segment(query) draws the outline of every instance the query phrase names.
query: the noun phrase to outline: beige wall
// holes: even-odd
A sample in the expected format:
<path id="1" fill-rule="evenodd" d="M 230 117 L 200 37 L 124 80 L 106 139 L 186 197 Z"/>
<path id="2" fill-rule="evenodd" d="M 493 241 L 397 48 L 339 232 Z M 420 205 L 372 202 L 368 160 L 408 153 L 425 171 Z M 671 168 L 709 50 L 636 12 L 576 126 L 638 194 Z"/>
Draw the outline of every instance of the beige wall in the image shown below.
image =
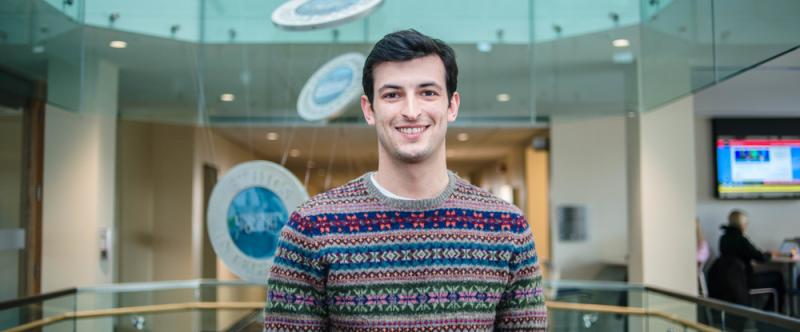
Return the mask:
<path id="1" fill-rule="evenodd" d="M 604 264 L 626 264 L 628 226 L 627 205 L 626 150 L 625 119 L 621 116 L 588 118 L 554 118 L 551 123 L 551 189 L 552 251 L 553 269 L 560 271 L 560 277 L 564 279 L 593 279 Z M 586 207 L 588 237 L 586 241 L 560 241 L 558 237 L 558 208 L 563 205 L 577 205 Z"/>
<path id="2" fill-rule="evenodd" d="M 696 206 L 695 189 L 696 183 L 695 174 L 693 98 L 689 96 L 650 112 L 644 113 L 638 118 L 639 133 L 638 138 L 639 172 L 637 181 L 639 196 L 637 217 L 632 219 L 631 248 L 639 253 L 631 262 L 630 269 L 631 280 L 688 294 L 697 294 L 697 275 L 694 257 L 696 252 L 694 225 Z"/>
<path id="3" fill-rule="evenodd" d="M 108 283 L 114 280 L 113 261 L 115 247 L 111 245 L 108 259 L 102 260 L 99 253 L 100 247 L 99 232 L 108 228 L 113 233 L 115 214 L 115 192 L 117 85 L 118 69 L 105 60 L 86 60 L 86 94 L 82 99 L 81 111 L 76 113 L 63 111 L 51 105 L 46 108 L 45 122 L 42 224 L 42 291 L 46 292 L 64 288 L 101 283 Z M 73 86 L 52 85 L 48 88 L 53 91 L 71 90 Z"/>
<path id="4" fill-rule="evenodd" d="M 154 172 L 152 166 L 155 157 L 152 152 L 153 138 L 153 126 L 147 123 L 131 121 L 120 121 L 119 126 L 117 183 L 118 231 L 118 248 L 119 276 L 117 282 L 138 282 L 154 280 L 154 253 L 153 249 L 155 238 L 153 233 L 154 227 L 155 201 L 156 197 Z"/>
<path id="5" fill-rule="evenodd" d="M 120 260 L 120 282 L 136 282 L 162 280 L 179 280 L 195 278 L 192 245 L 192 181 L 194 137 L 193 128 L 188 126 L 168 125 L 126 121 L 120 121 L 120 141 L 119 145 L 120 165 L 117 176 L 120 186 L 118 193 Z"/>

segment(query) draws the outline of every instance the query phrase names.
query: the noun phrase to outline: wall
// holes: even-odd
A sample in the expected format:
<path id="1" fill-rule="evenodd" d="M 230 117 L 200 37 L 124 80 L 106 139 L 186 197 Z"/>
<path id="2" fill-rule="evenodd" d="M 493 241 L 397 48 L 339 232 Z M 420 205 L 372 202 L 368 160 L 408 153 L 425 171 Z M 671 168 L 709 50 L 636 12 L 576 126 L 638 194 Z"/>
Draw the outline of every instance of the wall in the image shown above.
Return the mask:
<path id="1" fill-rule="evenodd" d="M 721 235 L 720 225 L 727 223 L 727 214 L 734 209 L 742 209 L 748 213 L 750 222 L 748 234 L 753 244 L 763 250 L 777 250 L 783 239 L 787 237 L 800 236 L 800 216 L 800 200 L 718 200 L 714 198 L 713 167 L 713 150 L 710 116 L 698 116 L 695 120 L 695 153 L 697 186 L 696 190 L 697 204 L 697 215 L 700 220 L 703 232 L 715 256 L 718 254 L 718 240 Z"/>
<path id="2" fill-rule="evenodd" d="M 631 251 L 636 252 L 632 257 L 629 267 L 630 281 L 661 287 L 688 294 L 697 294 L 697 274 L 694 259 L 696 251 L 694 226 L 695 206 L 694 117 L 693 98 L 688 96 L 653 111 L 641 114 L 638 118 L 639 134 L 628 139 L 638 141 L 638 171 L 630 173 L 638 187 L 637 215 L 631 221 Z"/>
<path id="3" fill-rule="evenodd" d="M 107 229 L 113 233 L 115 214 L 115 187 L 117 91 L 118 69 L 108 61 L 93 59 L 85 62 L 85 94 L 81 100 L 81 111 L 77 113 L 67 112 L 48 104 L 46 108 L 45 121 L 42 223 L 42 293 L 65 288 L 114 281 L 113 260 L 115 248 L 111 245 L 108 259 L 100 259 L 99 231 Z M 73 86 L 65 83 L 64 87 L 54 84 L 47 88 L 54 93 L 61 90 L 72 91 Z"/>
<path id="4" fill-rule="evenodd" d="M 100 262 L 98 232 L 102 227 L 111 227 L 113 216 L 107 214 L 104 196 L 113 197 L 113 193 L 101 191 L 102 182 L 114 183 L 113 178 L 107 179 L 100 176 L 102 167 L 113 167 L 113 151 L 101 151 L 99 142 L 104 139 L 113 140 L 113 135 L 103 135 L 100 129 L 105 123 L 96 117 L 67 112 L 48 106 L 46 110 L 45 133 L 43 205 L 42 291 L 47 292 L 77 286 L 111 282 L 112 278 L 107 262 Z"/>
<path id="5" fill-rule="evenodd" d="M 551 123 L 551 233 L 553 272 L 560 271 L 560 277 L 564 279 L 593 279 L 605 263 L 619 265 L 625 263 L 628 231 L 626 173 L 625 122 L 622 116 L 573 119 L 554 117 Z M 557 210 L 560 205 L 581 205 L 587 208 L 587 221 L 588 239 L 583 242 L 566 242 L 558 240 Z"/>
<path id="6" fill-rule="evenodd" d="M 124 121 L 120 121 L 120 142 L 119 146 L 120 164 L 117 177 L 120 182 L 118 206 L 119 213 L 120 273 L 119 282 L 133 282 L 192 279 L 196 278 L 192 246 L 192 182 L 194 134 L 193 127 Z"/>
<path id="7" fill-rule="evenodd" d="M 154 201 L 156 197 L 152 165 L 154 156 L 151 152 L 153 141 L 152 126 L 146 123 L 131 121 L 120 121 L 117 152 L 118 156 L 117 183 L 118 231 L 117 240 L 119 245 L 118 252 L 119 271 L 118 278 L 115 282 L 140 282 L 154 280 L 154 255 L 153 249 L 154 241 Z"/>

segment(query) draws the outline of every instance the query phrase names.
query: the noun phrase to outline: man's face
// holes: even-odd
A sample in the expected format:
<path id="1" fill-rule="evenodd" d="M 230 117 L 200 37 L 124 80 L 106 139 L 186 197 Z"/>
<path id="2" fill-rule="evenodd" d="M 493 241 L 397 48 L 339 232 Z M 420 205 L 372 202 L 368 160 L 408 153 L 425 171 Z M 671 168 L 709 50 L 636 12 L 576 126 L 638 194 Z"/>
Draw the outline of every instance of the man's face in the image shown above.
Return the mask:
<path id="1" fill-rule="evenodd" d="M 371 104 L 365 95 L 361 97 L 361 108 L 367 122 L 377 128 L 380 154 L 404 163 L 418 163 L 438 154 L 444 155 L 447 123 L 456 120 L 460 99 L 456 91 L 448 104 L 444 64 L 436 54 L 402 62 L 387 62 L 377 65 L 373 70 L 374 84 L 374 96 Z"/>

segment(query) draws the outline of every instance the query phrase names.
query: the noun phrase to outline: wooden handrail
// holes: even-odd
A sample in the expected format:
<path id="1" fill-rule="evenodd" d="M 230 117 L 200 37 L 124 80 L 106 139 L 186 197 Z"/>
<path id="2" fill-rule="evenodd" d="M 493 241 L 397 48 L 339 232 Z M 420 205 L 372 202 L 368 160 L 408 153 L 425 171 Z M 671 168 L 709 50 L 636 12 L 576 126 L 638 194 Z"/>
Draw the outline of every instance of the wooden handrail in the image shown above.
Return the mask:
<path id="1" fill-rule="evenodd" d="M 102 317 L 132 314 L 155 313 L 194 310 L 255 310 L 264 308 L 264 302 L 190 302 L 186 303 L 164 304 L 81 311 L 64 313 L 24 324 L 4 331 L 13 332 L 24 331 L 48 325 L 64 320 Z M 681 318 L 675 315 L 656 310 L 649 310 L 641 308 L 635 308 L 607 305 L 572 303 L 553 301 L 548 301 L 546 305 L 549 311 L 554 309 L 572 311 L 581 311 L 658 317 L 698 331 L 709 332 L 719 332 L 721 331 L 709 326 Z"/>
<path id="2" fill-rule="evenodd" d="M 698 331 L 711 332 L 720 332 L 721 330 L 699 323 L 683 319 L 676 315 L 657 310 L 650 310 L 642 308 L 636 308 L 607 305 L 589 304 L 548 301 L 546 305 L 549 311 L 553 309 L 572 311 L 583 311 L 604 313 L 633 315 L 644 316 L 655 316 Z"/>

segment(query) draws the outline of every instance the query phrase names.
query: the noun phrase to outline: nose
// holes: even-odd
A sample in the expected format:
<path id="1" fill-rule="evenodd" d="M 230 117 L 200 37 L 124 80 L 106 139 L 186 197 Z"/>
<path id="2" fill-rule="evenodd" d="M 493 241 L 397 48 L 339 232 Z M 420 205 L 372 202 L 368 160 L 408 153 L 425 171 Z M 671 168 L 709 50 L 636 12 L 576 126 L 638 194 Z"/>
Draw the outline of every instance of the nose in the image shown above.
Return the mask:
<path id="1" fill-rule="evenodd" d="M 418 119 L 422 113 L 420 109 L 420 104 L 415 95 L 413 94 L 407 94 L 407 99 L 406 106 L 401 113 L 404 119 L 412 121 Z"/>

